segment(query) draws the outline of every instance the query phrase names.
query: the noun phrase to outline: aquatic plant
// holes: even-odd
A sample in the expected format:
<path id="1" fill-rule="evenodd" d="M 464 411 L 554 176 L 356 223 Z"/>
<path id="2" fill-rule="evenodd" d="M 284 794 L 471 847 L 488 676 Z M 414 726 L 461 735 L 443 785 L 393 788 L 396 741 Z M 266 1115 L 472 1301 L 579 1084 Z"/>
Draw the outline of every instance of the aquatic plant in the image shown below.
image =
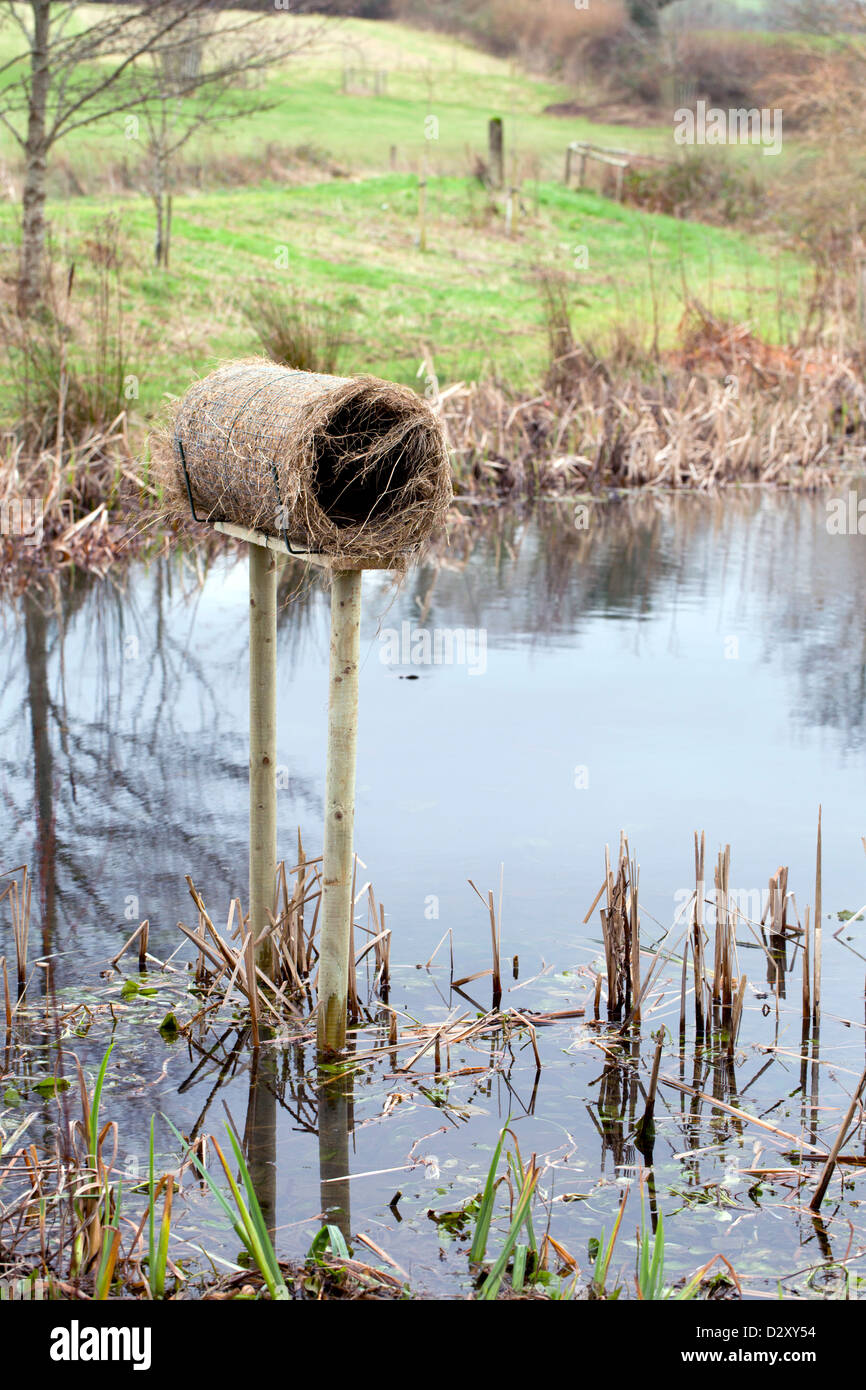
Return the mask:
<path id="1" fill-rule="evenodd" d="M 210 1136 L 210 1141 L 218 1157 L 229 1186 L 232 1202 L 228 1200 L 222 1190 L 215 1182 L 191 1145 L 185 1145 L 185 1159 L 191 1162 L 220 1205 L 259 1271 L 271 1297 L 276 1300 L 289 1298 L 273 1245 L 264 1220 L 252 1180 L 240 1146 L 232 1129 L 227 1124 L 226 1129 L 242 1181 L 244 1191 L 242 1192 L 215 1137 Z M 183 1144 L 183 1138 L 173 1124 L 166 1120 L 177 1139 Z"/>

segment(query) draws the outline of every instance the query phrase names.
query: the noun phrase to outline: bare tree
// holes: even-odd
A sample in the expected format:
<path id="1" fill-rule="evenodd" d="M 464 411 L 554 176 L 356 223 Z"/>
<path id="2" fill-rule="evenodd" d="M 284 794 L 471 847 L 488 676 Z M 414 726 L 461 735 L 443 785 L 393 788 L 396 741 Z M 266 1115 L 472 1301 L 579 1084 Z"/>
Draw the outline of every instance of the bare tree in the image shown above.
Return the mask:
<path id="1" fill-rule="evenodd" d="M 0 23 L 18 30 L 23 40 L 20 51 L 0 65 L 0 122 L 18 143 L 24 159 L 18 304 L 20 314 L 28 314 L 42 297 L 46 230 L 45 211 L 49 155 L 57 142 L 74 131 L 153 99 L 153 88 L 142 82 L 138 71 L 144 57 L 171 44 L 171 37 L 194 16 L 221 8 L 211 0 L 150 0 L 107 11 L 94 21 L 78 0 L 0 0 Z"/>
<path id="2" fill-rule="evenodd" d="M 274 103 L 261 83 L 271 67 L 316 42 L 325 21 L 301 28 L 280 23 L 273 13 L 252 16 L 218 15 L 197 10 L 184 16 L 181 24 L 150 50 L 145 61 L 138 65 L 131 81 L 140 96 L 140 121 L 144 131 L 147 159 L 147 182 L 156 213 L 155 263 L 166 267 L 169 258 L 172 198 L 177 157 L 197 131 L 269 109 Z"/>

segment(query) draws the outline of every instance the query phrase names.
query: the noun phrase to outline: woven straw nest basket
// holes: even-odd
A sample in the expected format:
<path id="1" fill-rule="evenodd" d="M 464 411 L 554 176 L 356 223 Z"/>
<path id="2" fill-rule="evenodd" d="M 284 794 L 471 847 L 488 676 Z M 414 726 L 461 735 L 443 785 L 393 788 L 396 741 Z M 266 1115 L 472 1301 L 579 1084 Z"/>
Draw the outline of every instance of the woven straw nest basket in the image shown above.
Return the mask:
<path id="1" fill-rule="evenodd" d="M 164 492 L 167 512 L 174 517 L 228 522 L 289 540 L 293 546 L 325 555 L 336 563 L 369 559 L 398 566 L 442 524 L 452 496 L 450 468 L 441 425 L 429 404 L 410 389 L 370 377 L 344 378 L 299 371 L 257 359 L 226 364 L 193 385 L 174 408 L 167 426 L 152 437 L 153 476 Z"/>

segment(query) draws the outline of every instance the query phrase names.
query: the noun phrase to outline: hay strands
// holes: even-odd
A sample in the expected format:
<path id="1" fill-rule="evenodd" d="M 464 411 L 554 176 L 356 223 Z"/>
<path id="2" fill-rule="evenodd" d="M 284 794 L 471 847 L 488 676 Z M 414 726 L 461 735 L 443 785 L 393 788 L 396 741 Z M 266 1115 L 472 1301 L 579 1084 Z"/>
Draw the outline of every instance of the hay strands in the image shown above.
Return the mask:
<path id="1" fill-rule="evenodd" d="M 168 514 L 179 519 L 205 519 L 230 532 L 259 531 L 292 553 L 295 540 L 307 555 L 321 554 L 337 570 L 371 567 L 376 560 L 397 565 L 442 525 L 452 498 L 450 467 L 442 425 L 432 406 L 412 389 L 367 376 L 347 378 L 294 370 L 261 358 L 228 362 L 192 386 L 174 408 L 166 428 L 152 435 L 153 480 L 164 492 Z"/>

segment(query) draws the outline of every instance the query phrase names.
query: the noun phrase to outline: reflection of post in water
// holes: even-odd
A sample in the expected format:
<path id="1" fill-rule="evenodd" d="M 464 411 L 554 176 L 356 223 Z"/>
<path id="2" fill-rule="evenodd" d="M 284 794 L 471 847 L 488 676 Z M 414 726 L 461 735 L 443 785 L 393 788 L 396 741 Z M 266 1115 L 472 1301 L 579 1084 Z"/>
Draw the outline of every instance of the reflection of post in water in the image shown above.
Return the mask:
<path id="1" fill-rule="evenodd" d="M 34 593 L 29 590 L 24 594 L 23 605 L 25 625 L 25 657 L 28 679 L 28 693 L 32 738 L 38 867 L 42 922 L 42 953 L 47 955 L 52 951 L 56 913 L 55 886 L 55 818 L 53 798 L 53 758 L 49 731 L 50 705 L 47 650 L 48 644 L 49 616 Z"/>
<path id="2" fill-rule="evenodd" d="M 318 1120 L 321 1205 L 326 1221 L 337 1226 L 348 1243 L 351 1235 L 350 1187 L 349 1174 L 349 1138 L 353 1131 L 353 1072 L 349 1069 L 341 1075 L 333 1077 L 322 1077 L 319 1092 Z"/>
<path id="3" fill-rule="evenodd" d="M 694 1094 L 687 1098 L 683 1092 L 680 1098 L 680 1111 L 686 1149 L 701 1149 L 701 1102 L 698 1094 Z M 698 1093 L 704 1091 L 704 1052 L 701 1044 L 696 1044 L 694 1051 L 691 1084 L 692 1091 Z M 682 1170 L 684 1174 L 691 1174 L 694 1181 L 699 1183 L 700 1173 L 700 1166 L 697 1158 L 682 1161 Z"/>
<path id="4" fill-rule="evenodd" d="M 634 1161 L 634 1147 L 626 1143 L 626 1136 L 632 1126 L 626 1122 L 626 1113 L 631 1098 L 632 1082 L 632 1066 L 624 1066 L 614 1059 L 606 1063 L 600 1080 L 597 1112 L 598 1118 L 589 1111 L 602 1140 L 601 1161 L 601 1172 L 605 1172 L 606 1154 L 610 1152 L 615 1166 L 631 1165 Z"/>
<path id="5" fill-rule="evenodd" d="M 726 1049 L 715 1054 L 713 1060 L 713 1080 L 712 1097 L 732 1106 L 737 1106 L 738 1098 L 734 1058 Z M 743 1134 L 743 1122 L 737 1118 L 716 1110 L 711 1120 L 711 1126 L 717 1130 L 732 1127 L 739 1136 Z"/>
<path id="6" fill-rule="evenodd" d="M 273 1235 L 276 1225 L 276 1188 L 277 1170 L 276 1147 L 276 1109 L 277 1101 L 276 1050 L 267 1045 L 269 1038 L 263 1029 L 262 1041 L 266 1045 L 252 1051 L 250 1063 L 248 1104 L 244 1137 L 244 1149 L 251 1179 L 267 1229 Z"/>

